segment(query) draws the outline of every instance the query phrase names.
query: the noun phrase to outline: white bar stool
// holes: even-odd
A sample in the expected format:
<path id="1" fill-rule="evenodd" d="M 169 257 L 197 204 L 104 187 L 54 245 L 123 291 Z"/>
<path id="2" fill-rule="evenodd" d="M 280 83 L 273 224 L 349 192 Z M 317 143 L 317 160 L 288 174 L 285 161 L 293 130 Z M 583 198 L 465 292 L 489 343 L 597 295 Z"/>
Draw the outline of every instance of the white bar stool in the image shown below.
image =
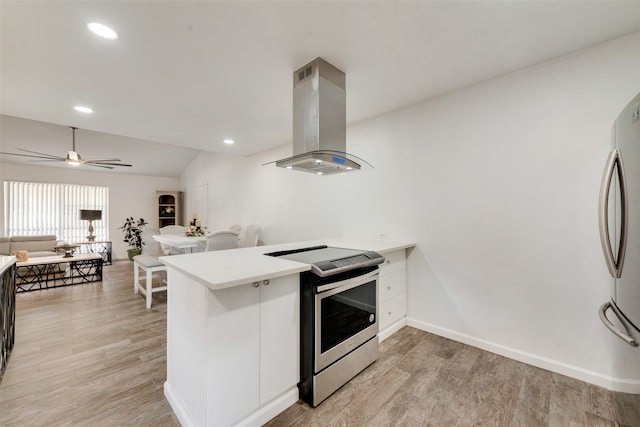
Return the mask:
<path id="1" fill-rule="evenodd" d="M 152 301 L 152 293 L 167 290 L 166 281 L 166 275 L 167 267 L 159 261 L 157 257 L 145 254 L 136 256 L 133 258 L 134 264 L 134 293 L 142 292 L 146 299 L 146 308 L 150 309 Z M 160 283 L 162 286 L 153 287 L 153 277 L 154 273 L 160 273 L 156 275 L 160 278 Z M 144 285 L 140 283 L 139 268 L 146 272 Z"/>

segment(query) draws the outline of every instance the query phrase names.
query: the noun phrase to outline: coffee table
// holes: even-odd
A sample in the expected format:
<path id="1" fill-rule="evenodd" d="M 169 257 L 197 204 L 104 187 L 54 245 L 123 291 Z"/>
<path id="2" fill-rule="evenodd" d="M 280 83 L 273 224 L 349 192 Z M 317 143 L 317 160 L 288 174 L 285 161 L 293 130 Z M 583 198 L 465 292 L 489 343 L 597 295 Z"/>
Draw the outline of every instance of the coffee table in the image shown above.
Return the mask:
<path id="1" fill-rule="evenodd" d="M 102 279 L 102 273 L 103 259 L 101 255 L 97 253 L 90 253 L 88 254 L 77 254 L 71 257 L 61 256 L 35 257 L 23 262 L 16 263 L 16 292 L 25 292 L 62 286 L 101 281 Z"/>

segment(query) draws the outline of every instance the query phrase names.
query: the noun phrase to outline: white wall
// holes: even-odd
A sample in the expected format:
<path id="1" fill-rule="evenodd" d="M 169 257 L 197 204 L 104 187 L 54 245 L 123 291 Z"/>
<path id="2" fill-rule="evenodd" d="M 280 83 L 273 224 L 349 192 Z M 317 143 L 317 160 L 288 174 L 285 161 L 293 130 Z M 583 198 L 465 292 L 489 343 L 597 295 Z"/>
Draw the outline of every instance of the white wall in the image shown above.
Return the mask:
<path id="1" fill-rule="evenodd" d="M 235 224 L 245 223 L 249 220 L 248 211 L 245 207 L 245 203 L 251 206 L 251 201 L 247 197 L 246 183 L 248 162 L 246 158 L 236 156 L 220 155 L 207 152 L 201 152 L 181 176 L 180 185 L 185 193 L 185 207 L 194 210 L 193 206 L 199 206 L 194 199 L 194 190 L 199 191 L 206 185 L 208 193 L 207 202 L 208 212 L 185 212 L 185 217 L 189 222 L 193 213 L 197 213 L 200 220 L 209 230 L 226 229 Z"/>
<path id="2" fill-rule="evenodd" d="M 122 241 L 123 232 L 117 228 L 122 225 L 126 217 L 143 218 L 149 223 L 148 232 L 157 227 L 157 203 L 155 197 L 155 190 L 176 190 L 179 186 L 178 178 L 171 178 L 89 171 L 74 169 L 25 166 L 12 163 L 0 163 L 0 177 L 2 181 L 8 180 L 77 184 L 88 185 L 99 185 L 109 187 L 110 219 L 110 237 L 112 241 L 114 259 L 127 259 L 126 253 L 127 245 Z M 3 207 L 0 213 L 0 224 L 4 224 L 4 205 L 3 188 L 0 186 L 0 199 L 3 203 Z M 5 227 L 0 227 L 1 233 Z"/>
<path id="3" fill-rule="evenodd" d="M 640 91 L 640 33 L 630 37 L 454 93 L 388 118 L 388 125 L 397 124 L 423 143 L 414 149 L 414 165 L 425 170 L 414 183 L 415 192 L 429 197 L 416 199 L 413 224 L 424 223 L 417 232 L 419 246 L 410 264 L 409 315 L 414 325 L 604 386 L 640 393 L 640 353 L 623 344 L 603 327 L 597 316 L 598 307 L 608 299 L 611 281 L 602 259 L 597 226 L 598 193 L 604 162 L 610 148 L 611 124 L 623 106 Z"/>
<path id="4" fill-rule="evenodd" d="M 246 159 L 202 154 L 181 178 L 183 188 L 208 182 L 210 190 L 209 220 L 217 226 L 253 222 L 263 227 L 265 242 L 274 243 L 337 236 L 377 237 L 383 232 L 389 239 L 414 241 L 418 244 L 408 259 L 408 318 L 411 325 L 606 387 L 640 393 L 640 354 L 612 336 L 599 321 L 597 310 L 609 297 L 611 280 L 602 259 L 597 226 L 597 199 L 603 165 L 610 147 L 611 126 L 619 111 L 640 89 L 640 32 L 631 36 L 467 88 L 348 127 L 347 150 L 371 162 L 376 169 L 342 176 L 316 176 L 260 164 L 292 155 L 290 145 Z"/>

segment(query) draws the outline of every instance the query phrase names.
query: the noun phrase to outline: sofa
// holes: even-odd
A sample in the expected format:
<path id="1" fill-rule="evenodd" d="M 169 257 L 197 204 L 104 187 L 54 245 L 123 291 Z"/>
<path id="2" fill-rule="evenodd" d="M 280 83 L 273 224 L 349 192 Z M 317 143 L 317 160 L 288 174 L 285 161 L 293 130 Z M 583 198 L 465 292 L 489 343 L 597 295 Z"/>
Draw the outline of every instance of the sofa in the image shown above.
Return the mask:
<path id="1" fill-rule="evenodd" d="M 9 255 L 13 252 L 21 250 L 26 250 L 30 258 L 36 257 L 51 256 L 57 255 L 55 248 L 56 245 L 65 243 L 62 241 L 58 240 L 55 235 L 39 235 L 35 236 L 22 236 L 0 237 L 0 255 Z"/>

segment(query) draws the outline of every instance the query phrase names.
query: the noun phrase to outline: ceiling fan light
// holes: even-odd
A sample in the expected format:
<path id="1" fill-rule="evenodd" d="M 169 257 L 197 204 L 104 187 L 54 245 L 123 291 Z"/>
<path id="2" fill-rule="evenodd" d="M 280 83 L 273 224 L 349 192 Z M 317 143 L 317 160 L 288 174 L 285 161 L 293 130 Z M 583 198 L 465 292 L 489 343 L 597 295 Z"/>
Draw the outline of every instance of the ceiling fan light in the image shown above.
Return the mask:
<path id="1" fill-rule="evenodd" d="M 76 166 L 80 165 L 82 162 L 80 155 L 77 152 L 73 151 L 69 151 L 67 156 L 65 160 L 69 165 Z"/>

